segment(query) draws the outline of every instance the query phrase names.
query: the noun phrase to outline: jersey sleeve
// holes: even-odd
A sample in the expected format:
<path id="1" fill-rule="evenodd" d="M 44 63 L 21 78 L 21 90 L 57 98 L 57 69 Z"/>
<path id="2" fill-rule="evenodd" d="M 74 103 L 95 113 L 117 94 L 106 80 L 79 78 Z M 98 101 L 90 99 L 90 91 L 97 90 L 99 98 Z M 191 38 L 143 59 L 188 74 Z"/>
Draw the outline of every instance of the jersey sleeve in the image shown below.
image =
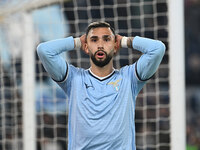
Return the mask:
<path id="1" fill-rule="evenodd" d="M 65 60 L 60 54 L 67 51 L 75 49 L 74 48 L 74 41 L 73 37 L 69 37 L 67 38 L 59 39 L 46 42 L 39 44 L 37 48 L 37 53 L 46 71 L 48 72 L 52 79 L 58 82 L 62 82 L 66 77 L 68 68 Z"/>
<path id="2" fill-rule="evenodd" d="M 143 54 L 136 63 L 135 66 L 137 78 L 142 81 L 145 81 L 152 77 L 158 68 L 164 55 L 165 51 L 165 46 L 161 41 L 144 38 L 136 36 L 132 42 L 133 48 L 143 53 Z"/>
<path id="3" fill-rule="evenodd" d="M 76 79 L 77 72 L 80 70 L 72 65 L 68 64 L 67 65 L 67 69 L 68 67 L 67 72 L 65 78 L 61 81 L 57 81 L 56 83 L 63 89 L 67 96 L 68 96 L 70 95 L 73 81 L 73 79 Z"/>
<path id="4" fill-rule="evenodd" d="M 143 81 L 138 78 L 136 72 L 136 63 L 134 63 L 134 64 L 126 66 L 124 66 L 121 70 L 123 74 L 123 75 L 131 84 L 130 83 L 131 87 L 131 90 L 134 96 L 137 97 L 138 94 L 141 90 L 147 81 Z"/>
<path id="5" fill-rule="evenodd" d="M 152 77 L 152 75 L 156 72 L 163 57 L 165 52 L 165 46 L 161 41 L 144 38 L 137 36 L 136 36 L 132 42 L 133 48 L 143 53 L 143 55 L 139 58 L 137 62 L 131 65 L 123 67 L 123 69 L 122 69 L 125 74 L 129 79 L 131 83 L 131 89 L 133 93 L 133 95 L 137 96 L 145 84 L 148 79 Z"/>

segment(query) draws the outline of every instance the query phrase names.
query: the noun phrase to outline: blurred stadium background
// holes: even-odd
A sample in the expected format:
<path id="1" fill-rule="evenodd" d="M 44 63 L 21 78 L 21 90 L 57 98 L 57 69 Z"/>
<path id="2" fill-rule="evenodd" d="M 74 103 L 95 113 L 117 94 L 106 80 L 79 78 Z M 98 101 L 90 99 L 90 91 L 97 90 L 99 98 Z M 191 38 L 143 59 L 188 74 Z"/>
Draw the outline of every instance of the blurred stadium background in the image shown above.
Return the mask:
<path id="1" fill-rule="evenodd" d="M 169 74 L 170 68 L 169 60 L 171 56 L 169 54 L 169 0 L 41 0 L 1 0 L 0 3 L 0 150 L 26 150 L 28 146 L 29 150 L 67 150 L 67 103 L 65 94 L 59 88 L 56 84 L 51 81 L 38 59 L 35 51 L 38 44 L 42 42 L 71 35 L 75 37 L 82 35 L 89 22 L 100 20 L 107 21 L 115 28 L 117 33 L 127 36 L 131 36 L 138 35 L 161 40 L 166 44 L 167 50 L 161 65 L 157 72 L 140 93 L 137 99 L 136 118 L 136 138 L 137 150 L 174 150 L 172 147 L 172 134 L 171 119 L 172 111 L 170 107 L 170 79 Z M 200 4 L 199 0 L 185 0 L 185 50 L 186 90 L 186 106 L 187 118 L 185 121 L 187 130 L 181 135 L 186 135 L 187 145 L 187 150 L 200 150 L 200 77 L 200 53 L 199 49 L 200 45 Z M 89 68 L 89 61 L 87 56 L 79 50 L 75 50 L 63 55 L 67 61 L 78 67 Z M 141 54 L 130 49 L 124 49 L 115 59 L 115 67 L 119 68 L 125 65 L 135 62 Z M 176 76 L 181 76 L 178 72 Z M 178 25 L 182 27 L 183 23 Z"/>

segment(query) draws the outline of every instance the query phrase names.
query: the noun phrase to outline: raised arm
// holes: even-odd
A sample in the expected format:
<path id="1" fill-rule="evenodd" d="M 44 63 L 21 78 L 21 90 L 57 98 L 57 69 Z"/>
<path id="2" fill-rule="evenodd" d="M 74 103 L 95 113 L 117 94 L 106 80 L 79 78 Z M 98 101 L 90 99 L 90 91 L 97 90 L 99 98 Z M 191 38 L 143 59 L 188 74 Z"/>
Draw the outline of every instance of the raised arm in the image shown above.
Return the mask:
<path id="1" fill-rule="evenodd" d="M 73 37 L 69 37 L 67 38 L 59 39 L 46 42 L 39 44 L 37 48 L 37 53 L 44 67 L 51 77 L 56 81 L 62 81 L 65 77 L 67 73 L 67 67 L 66 60 L 59 55 L 63 52 L 65 52 L 71 50 L 73 50 L 75 46 L 74 45 L 74 39 Z"/>
<path id="2" fill-rule="evenodd" d="M 152 77 L 153 74 L 155 73 L 159 66 L 164 55 L 165 51 L 165 46 L 161 41 L 149 39 L 150 38 L 144 38 L 137 36 L 132 40 L 132 38 L 128 38 L 127 43 L 128 46 L 133 48 L 143 53 L 143 54 L 136 63 L 136 72 L 139 79 L 143 81 L 147 80 Z"/>

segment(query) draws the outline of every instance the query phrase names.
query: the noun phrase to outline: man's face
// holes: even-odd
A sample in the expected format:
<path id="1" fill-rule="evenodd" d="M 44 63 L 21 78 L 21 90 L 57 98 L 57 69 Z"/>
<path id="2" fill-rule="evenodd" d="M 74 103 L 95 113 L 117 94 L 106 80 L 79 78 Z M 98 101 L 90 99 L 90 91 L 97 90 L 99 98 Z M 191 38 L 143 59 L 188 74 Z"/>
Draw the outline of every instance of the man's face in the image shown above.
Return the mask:
<path id="1" fill-rule="evenodd" d="M 100 28 L 95 28 L 90 30 L 87 37 L 86 51 L 87 51 L 92 61 L 95 65 L 99 67 L 103 67 L 109 63 L 112 59 L 115 53 L 115 37 L 110 28 L 102 27 L 98 27 Z"/>

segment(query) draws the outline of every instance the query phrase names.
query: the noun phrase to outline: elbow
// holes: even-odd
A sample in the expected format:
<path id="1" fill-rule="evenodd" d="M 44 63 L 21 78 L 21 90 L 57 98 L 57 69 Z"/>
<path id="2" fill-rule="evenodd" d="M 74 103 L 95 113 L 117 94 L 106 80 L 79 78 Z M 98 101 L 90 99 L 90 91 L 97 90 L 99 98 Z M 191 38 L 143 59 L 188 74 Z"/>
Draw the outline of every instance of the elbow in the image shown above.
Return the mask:
<path id="1" fill-rule="evenodd" d="M 41 57 L 45 55 L 45 48 L 44 43 L 40 43 L 37 47 L 37 50 L 36 50 L 39 57 Z"/>
<path id="2" fill-rule="evenodd" d="M 152 55 L 152 59 L 160 60 L 164 57 L 166 48 L 164 43 L 160 41 L 156 41 L 154 50 L 151 52 L 153 52 Z"/>
<path id="3" fill-rule="evenodd" d="M 159 40 L 158 47 L 158 48 L 160 56 L 162 56 L 163 57 L 165 53 L 166 47 L 164 43 L 160 41 Z"/>

